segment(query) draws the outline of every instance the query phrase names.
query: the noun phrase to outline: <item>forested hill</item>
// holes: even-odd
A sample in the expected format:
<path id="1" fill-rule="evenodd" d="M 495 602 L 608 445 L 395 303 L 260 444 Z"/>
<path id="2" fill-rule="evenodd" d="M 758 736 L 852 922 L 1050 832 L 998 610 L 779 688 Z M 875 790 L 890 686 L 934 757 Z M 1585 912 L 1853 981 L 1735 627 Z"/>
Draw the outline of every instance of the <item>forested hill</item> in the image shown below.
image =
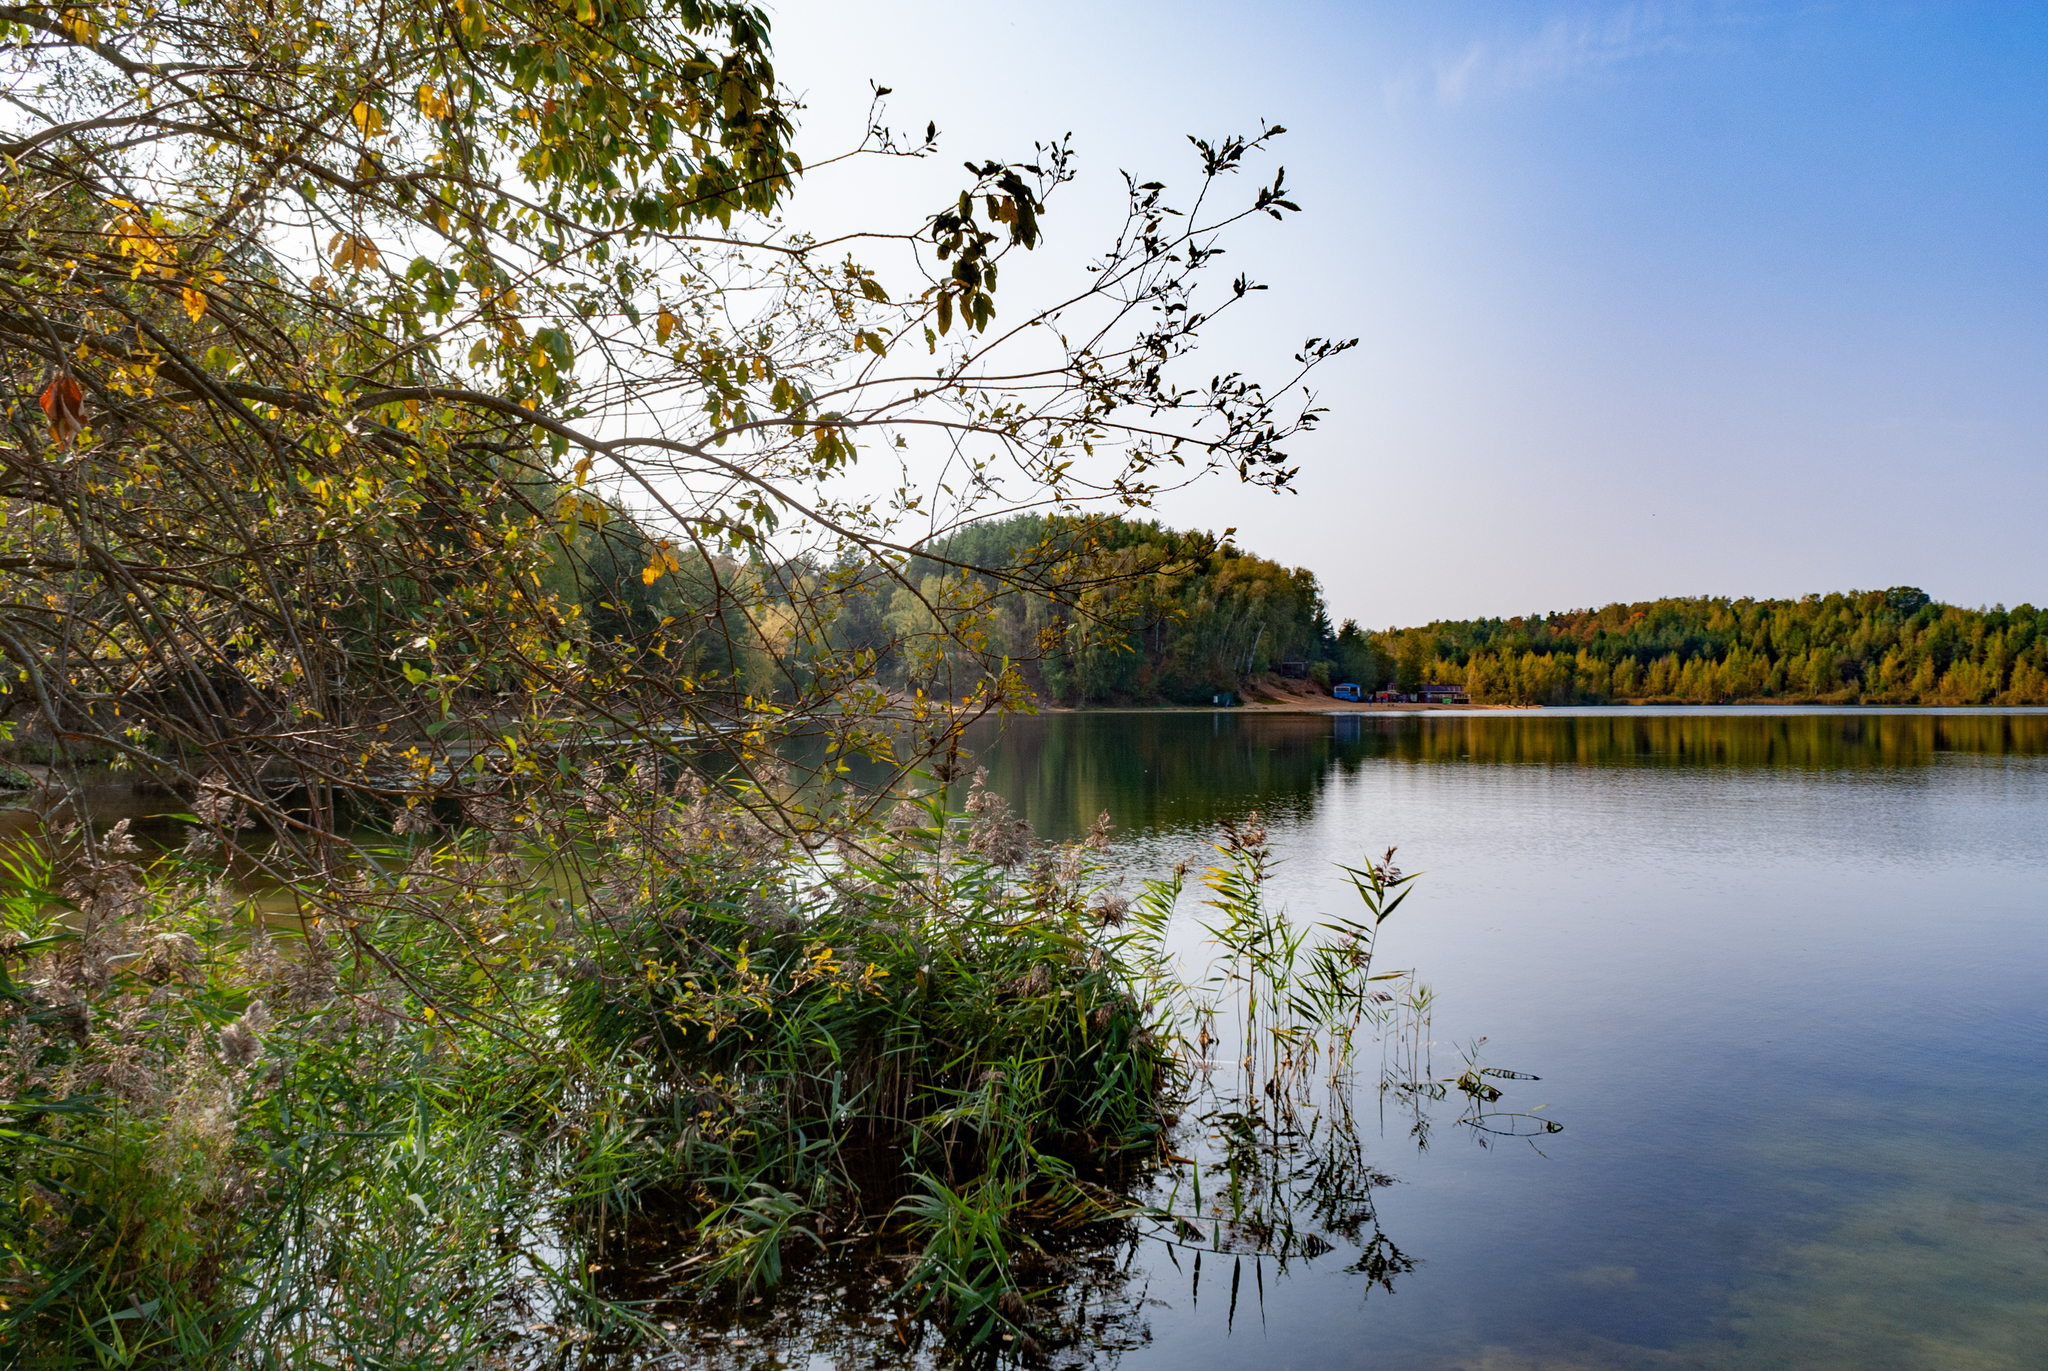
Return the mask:
<path id="1" fill-rule="evenodd" d="M 874 651 L 884 660 L 884 676 L 902 686 L 942 695 L 980 667 L 949 647 L 933 653 L 913 645 L 938 641 L 931 606 L 949 598 L 946 582 L 960 576 L 985 586 L 977 632 L 1018 663 L 1031 689 L 1044 699 L 1067 703 L 1198 703 L 1289 662 L 1334 661 L 1335 639 L 1314 574 L 1254 555 L 1206 533 L 1174 531 L 1154 522 L 1105 517 L 1071 520 L 1024 516 L 970 526 L 934 550 L 940 559 L 914 558 L 892 579 L 869 578 L 848 599 L 833 632 L 843 651 Z M 1061 585 L 1059 595 L 1036 594 L 1028 587 L 1042 580 Z M 960 566 L 1011 569 L 1012 576 L 962 571 Z"/>
<path id="2" fill-rule="evenodd" d="M 1815 595 L 1792 599 L 1673 598 L 1526 617 L 1440 622 L 1364 635 L 1347 624 L 1331 657 L 1346 657 L 1370 683 L 1420 684 L 1424 679 L 1465 684 L 1476 702 L 1513 703 L 1784 700 L 1916 704 L 2048 704 L 2048 612 L 2033 607 L 1970 609 L 1937 603 L 1916 587 Z"/>
<path id="3" fill-rule="evenodd" d="M 1155 522 L 1100 518 L 1079 523 L 1024 517 L 973 525 L 948 542 L 941 561 L 912 560 L 903 578 L 852 598 L 837 631 L 842 647 L 875 649 L 901 684 L 941 693 L 952 670 L 944 659 L 905 651 L 951 565 L 1028 568 L 1061 559 L 1067 586 L 1094 584 L 1076 603 L 1031 593 L 1006 576 L 986 579 L 988 637 L 1020 662 L 1040 697 L 1059 702 L 1198 702 L 1293 663 L 1324 688 L 1341 681 L 1412 691 L 1429 682 L 1462 684 L 1478 704 L 1783 701 L 1914 704 L 2048 704 L 2048 613 L 2032 607 L 1973 609 L 1941 604 L 1914 586 L 1779 599 L 1680 597 L 1529 616 L 1451 621 L 1371 632 L 1348 620 L 1334 628 L 1316 577 L 1198 533 L 1172 531 Z"/>
<path id="4" fill-rule="evenodd" d="M 767 612 L 755 624 L 730 607 L 710 613 L 716 585 L 754 577 L 789 594 L 784 611 L 794 614 L 800 585 L 835 577 L 837 610 L 824 633 L 830 653 L 873 660 L 878 681 L 892 688 L 951 698 L 987 672 L 990 653 L 1014 663 L 1028 692 L 1055 703 L 1199 703 L 1288 667 L 1326 688 L 1340 681 L 1412 691 L 1429 682 L 1462 684 L 1476 703 L 1724 702 L 1762 700 L 1921 704 L 2048 704 L 2048 611 L 1945 606 L 1913 587 L 1779 599 L 1673 598 L 1538 615 L 1453 621 L 1371 632 L 1348 620 L 1334 628 L 1317 577 L 1203 534 L 1132 519 L 1019 517 L 973 524 L 898 566 L 702 565 L 686 555 L 668 554 L 668 574 L 649 577 L 653 544 L 625 517 L 585 534 L 584 618 L 594 631 L 616 635 L 683 620 L 722 630 L 667 649 L 666 662 L 702 675 L 728 669 L 755 693 L 774 698 L 780 679 L 818 668 L 781 644 L 786 634 Z"/>

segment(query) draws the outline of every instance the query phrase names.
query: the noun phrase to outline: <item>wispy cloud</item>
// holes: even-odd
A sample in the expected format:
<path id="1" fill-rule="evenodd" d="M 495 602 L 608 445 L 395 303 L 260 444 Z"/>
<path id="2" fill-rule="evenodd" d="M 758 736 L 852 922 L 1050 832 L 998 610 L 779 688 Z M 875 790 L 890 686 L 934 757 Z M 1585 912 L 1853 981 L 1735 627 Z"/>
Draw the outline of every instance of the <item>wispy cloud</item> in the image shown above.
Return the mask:
<path id="1" fill-rule="evenodd" d="M 1386 84 L 1388 102 L 1401 105 L 1419 97 L 1456 104 L 1559 84 L 1645 57 L 1691 50 L 1706 29 L 1719 27 L 1734 17 L 1717 6 L 1703 13 L 1700 5 L 1680 3 L 1635 3 L 1592 14 L 1554 14 L 1535 30 L 1478 39 L 1429 63 L 1413 67 Z"/>

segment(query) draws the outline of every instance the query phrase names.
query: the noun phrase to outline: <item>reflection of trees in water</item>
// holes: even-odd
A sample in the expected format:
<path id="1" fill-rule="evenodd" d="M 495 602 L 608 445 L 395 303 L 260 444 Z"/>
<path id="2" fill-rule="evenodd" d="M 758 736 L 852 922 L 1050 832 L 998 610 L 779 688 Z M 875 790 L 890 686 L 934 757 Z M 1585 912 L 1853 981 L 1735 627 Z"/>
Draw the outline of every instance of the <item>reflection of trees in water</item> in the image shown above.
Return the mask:
<path id="1" fill-rule="evenodd" d="M 1332 759 L 1332 721 L 1317 715 L 1251 717 L 1225 714 L 1054 714 L 1013 720 L 968 740 L 983 749 L 991 786 L 1023 811 L 1042 835 L 1057 837 L 1082 831 L 1106 809 L 1124 830 L 1207 825 L 1257 806 L 1269 812 L 1287 812 L 1308 802 Z"/>
<path id="2" fill-rule="evenodd" d="M 1207 826 L 1258 808 L 1275 815 L 1305 809 L 1333 773 L 1347 775 L 1378 761 L 1691 768 L 1871 769 L 1927 766 L 1943 755 L 2003 757 L 2048 756 L 2048 714 L 1716 713 L 1665 714 L 1620 710 L 1596 715 L 1529 712 L 1296 715 L 1132 711 L 1021 716 L 976 728 L 967 741 L 989 771 L 989 786 L 1027 816 L 1042 837 L 1078 838 L 1106 809 L 1124 832 Z M 132 817 L 139 837 L 175 847 L 184 827 L 155 817 L 190 806 L 177 796 L 139 793 L 110 775 L 84 799 L 97 824 Z M 894 770 L 830 754 L 821 739 L 798 736 L 783 749 L 799 773 L 830 770 L 826 762 L 846 761 L 855 787 L 888 784 Z M 0 810 L 0 829 L 31 824 L 34 806 Z"/>
<path id="3" fill-rule="evenodd" d="M 1185 1108 L 1168 1163 L 1132 1194 L 1133 1212 L 1119 1222 L 1035 1234 L 1043 1248 L 1019 1260 L 1025 1288 L 1046 1293 L 1031 1307 L 1032 1365 L 1112 1369 L 1151 1343 L 1157 1318 L 1184 1319 L 1193 1306 L 1230 1324 L 1249 1315 L 1287 1278 L 1341 1268 L 1360 1297 L 1398 1293 L 1421 1259 L 1381 1225 L 1374 1198 L 1402 1167 L 1388 1158 L 1410 1146 L 1540 1144 L 1557 1126 L 1503 1098 L 1521 1075 L 1481 1063 L 1478 1044 L 1437 1071 L 1428 1058 L 1428 998 L 1422 986 L 1391 983 L 1376 1028 L 1384 1046 L 1378 1080 L 1331 1079 L 1328 1061 L 1283 1078 L 1246 1076 L 1233 1066 L 1234 1043 L 1205 1053 L 1214 1065 Z M 1082 715 L 1019 720 L 985 755 L 995 788 L 1022 802 L 1043 831 L 1111 809 L 1126 831 L 1269 807 L 1275 794 L 1308 798 L 1330 773 L 1382 762 L 1452 762 L 1665 768 L 1873 769 L 1932 765 L 1940 756 L 2048 756 L 2048 718 L 2039 715 L 1715 714 L 1617 713 L 1600 715 L 1380 716 Z M 787 1363 L 813 1353 L 840 1365 L 950 1366 L 1021 1349 L 950 1350 L 903 1318 L 891 1292 L 907 1268 L 889 1259 L 817 1268 L 761 1304 L 689 1323 L 693 1361 L 716 1366 L 757 1366 L 771 1348 Z"/>
<path id="4" fill-rule="evenodd" d="M 1283 813 L 1307 805 L 1333 772 L 1346 775 L 1377 761 L 1690 768 L 1866 769 L 1926 766 L 1942 755 L 2048 756 L 2048 714 L 1917 715 L 1845 712 L 1814 714 L 1618 712 L 1593 715 L 1509 712 L 1303 715 L 1204 713 L 1083 713 L 1014 718 L 969 737 L 990 772 L 989 786 L 1015 804 L 1047 837 L 1078 835 L 1106 809 L 1125 831 L 1207 825 L 1253 808 Z"/>
<path id="5" fill-rule="evenodd" d="M 1363 718 L 1357 744 L 1361 753 L 1409 760 L 1628 766 L 1696 766 L 1810 769 L 1850 769 L 1926 765 L 1944 753 L 1995 756 L 2048 754 L 2048 715 L 1908 715 L 1845 713 L 1831 714 L 1701 714 L 1505 715 L 1486 717 Z"/>

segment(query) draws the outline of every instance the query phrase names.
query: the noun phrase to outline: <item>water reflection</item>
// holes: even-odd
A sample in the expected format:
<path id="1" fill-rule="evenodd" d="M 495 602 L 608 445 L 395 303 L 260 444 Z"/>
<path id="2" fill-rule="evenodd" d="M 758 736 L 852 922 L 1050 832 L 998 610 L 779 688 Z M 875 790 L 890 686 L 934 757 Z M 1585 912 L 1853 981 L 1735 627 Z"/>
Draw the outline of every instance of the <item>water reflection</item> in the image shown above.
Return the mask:
<path id="1" fill-rule="evenodd" d="M 1945 754 L 1997 757 L 2048 756 L 2048 712 L 1767 712 L 1714 709 L 1660 713 L 1619 710 L 1311 715 L 1216 713 L 1051 713 L 985 724 L 969 737 L 996 790 L 1012 799 L 1047 838 L 1072 839 L 1106 810 L 1125 831 L 1206 827 L 1256 807 L 1270 814 L 1300 815 L 1325 786 L 1375 761 L 1595 767 L 1782 769 L 1816 772 L 1922 768 Z"/>
<path id="2" fill-rule="evenodd" d="M 1186 1097 L 1163 1150 L 1138 1177 L 1105 1177 L 1097 1197 L 1122 1213 L 1105 1222 L 1096 1206 L 1054 1210 L 1052 1199 L 1018 1196 L 1024 1214 L 1038 1213 L 1007 1258 L 1033 1303 L 1010 1310 L 1024 1331 L 979 1348 L 944 1344 L 908 1300 L 914 1257 L 888 1229 L 859 1233 L 786 1284 L 740 1307 L 678 1306 L 664 1328 L 711 1365 L 775 1365 L 787 1361 L 929 1365 L 1010 1363 L 1097 1369 L 1143 1353 L 1155 1336 L 1151 1310 L 1220 1311 L 1226 1337 L 1244 1320 L 1265 1326 L 1268 1291 L 1313 1270 L 1351 1281 L 1358 1296 L 1393 1293 L 1422 1263 L 1378 1214 L 1377 1193 L 1396 1183 L 1388 1158 L 1414 1155 L 1447 1133 L 1480 1149 L 1557 1134 L 1556 1119 L 1505 1103 L 1508 1087 L 1537 1078 L 1481 1060 L 1483 1040 L 1469 1044 L 1455 1073 L 1437 1077 L 1430 994 L 1409 971 L 1375 973 L 1372 957 L 1382 914 L 1397 910 L 1414 878 L 1393 867 L 1393 853 L 1350 872 L 1359 906 L 1352 918 L 1290 919 L 1270 894 L 1275 869 L 1265 827 L 1254 822 L 1225 828 L 1198 891 L 1173 878 L 1152 882 L 1129 916 L 1126 954 L 1146 977 L 1144 992 L 1176 1005 L 1190 1071 Z M 658 1235 L 643 1256 L 617 1262 L 613 1299 L 663 1299 Z M 1185 895 L 1195 903 L 1191 922 L 1171 918 Z M 1382 1108 L 1361 1118 L 1358 1107 L 1376 1089 Z M 1385 1145 L 1389 1115 L 1397 1143 Z"/>
<path id="3" fill-rule="evenodd" d="M 1229 1065 L 1204 1069 L 1167 1163 L 1135 1194 L 1129 1218 L 1069 1226 L 1050 1214 L 1014 1254 L 1021 1287 L 1036 1292 L 1028 1344 L 962 1348 L 944 1343 L 896 1297 L 915 1257 L 879 1241 L 823 1257 L 798 1251 L 785 1284 L 744 1302 L 663 1303 L 660 1231 L 639 1229 L 640 1250 L 616 1253 L 600 1291 L 620 1301 L 648 1301 L 670 1347 L 651 1356 L 644 1345 L 610 1355 L 601 1345 L 548 1359 L 551 1326 L 529 1348 L 530 1364 L 639 1367 L 931 1367 L 1023 1365 L 1106 1371 L 1151 1348 L 1161 1327 L 1206 1311 L 1222 1319 L 1223 1332 L 1267 1323 L 1269 1293 L 1306 1269 L 1326 1271 L 1354 1283 L 1357 1295 L 1392 1294 L 1421 1264 L 1381 1222 L 1375 1197 L 1397 1179 L 1377 1163 L 1379 1126 L 1354 1114 L 1357 1084 L 1347 1073 L 1328 1079 L 1281 1071 L 1256 1080 Z M 1427 1020 L 1414 1016 L 1412 1000 L 1389 1018 L 1388 1093 L 1410 1139 L 1426 1146 L 1435 1116 L 1448 1099 L 1459 1124 L 1486 1126 L 1497 1092 L 1405 1077 L 1409 1064 L 1428 1061 Z M 1502 1080 L 1531 1079 L 1521 1072 L 1488 1072 Z"/>
<path id="4" fill-rule="evenodd" d="M 2048 714 L 1614 710 L 1412 715 L 1077 714 L 1018 719 L 975 736 L 991 782 L 1048 838 L 1075 838 L 1106 809 L 1143 875 L 1251 809 L 1265 814 L 1288 861 L 1282 898 L 1298 913 L 1336 907 L 1329 865 L 1394 840 L 1432 874 L 1390 928 L 1399 954 L 1444 996 L 1432 1031 L 1403 1039 L 1354 1095 L 1323 1090 L 1269 1125 L 1274 1098 L 1230 1080 L 1189 1111 L 1187 1148 L 1147 1198 L 1181 1217 L 1039 1232 L 1033 1279 L 1054 1292 L 1039 1353 L 1051 1365 L 1132 1371 L 1374 1365 L 1409 1368 L 2044 1367 L 2048 1245 Z M 800 1265 L 790 1287 L 746 1307 L 651 1305 L 677 1346 L 633 1365 L 894 1367 L 958 1361 L 899 1320 L 897 1252 Z M 534 1364 L 604 1364 L 605 1352 L 535 1333 Z M 647 1264 L 602 1272 L 609 1295 L 660 1301 Z M 1209 1209 L 1234 1188 L 1248 1203 L 1225 1224 Z M 1455 1084 L 1469 1073 L 1509 1094 L 1492 1102 Z M 1483 1074 L 1495 1057 L 1542 1082 Z M 1493 1034 L 1470 1064 L 1449 1045 Z M 1440 1035 L 1437 1061 L 1405 1061 Z"/>
<path id="5" fill-rule="evenodd" d="M 1363 1131 L 1368 1164 L 1396 1181 L 1372 1192 L 1374 1224 L 1415 1265 L 1386 1288 L 1322 1260 L 1265 1281 L 1263 1324 L 1230 1323 L 1226 1301 L 1187 1299 L 1186 1272 L 1154 1259 L 1154 1290 L 1175 1301 L 1123 1369 L 1374 1365 L 1410 1368 L 2048 1367 L 2040 1303 L 2048 1272 L 2048 944 L 2048 715 L 1973 711 L 1590 710 L 1389 716 L 1069 715 L 1014 721 L 983 755 L 993 781 L 1047 833 L 1071 833 L 1110 809 L 1137 861 L 1185 853 L 1220 820 L 1262 810 L 1286 859 L 1284 896 L 1297 911 L 1336 907 L 1329 864 L 1392 840 L 1430 873 L 1413 907 L 1390 925 L 1399 958 L 1437 986 L 1439 1037 L 1491 1034 L 1506 1063 L 1546 1077 L 1516 1092 L 1514 1113 L 1564 1114 L 1566 1133 L 1451 1147 L 1443 1125 L 1408 1118 L 1386 1094 Z"/>

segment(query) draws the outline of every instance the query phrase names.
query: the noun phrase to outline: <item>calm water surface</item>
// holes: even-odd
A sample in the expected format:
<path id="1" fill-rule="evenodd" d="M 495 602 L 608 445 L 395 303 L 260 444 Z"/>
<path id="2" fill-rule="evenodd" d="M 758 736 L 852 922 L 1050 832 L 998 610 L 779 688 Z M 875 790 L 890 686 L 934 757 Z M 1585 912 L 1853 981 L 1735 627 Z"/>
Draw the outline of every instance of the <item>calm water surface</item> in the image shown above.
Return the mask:
<path id="1" fill-rule="evenodd" d="M 1398 843 L 1402 866 L 1427 873 L 1381 935 L 1380 966 L 1412 966 L 1434 987 L 1438 1074 L 1456 1074 L 1457 1044 L 1483 1035 L 1485 1060 L 1541 1075 L 1514 1098 L 1566 1122 L 1563 1134 L 1479 1148 L 1469 1130 L 1440 1128 L 1420 1151 L 1396 1116 L 1368 1130 L 1370 1160 L 1397 1180 L 1376 1195 L 1380 1228 L 1419 1264 L 1387 1289 L 1344 1272 L 1344 1250 L 1263 1280 L 1231 1312 L 1212 1263 L 1207 1290 L 1155 1252 L 1135 1254 L 1124 1348 L 1091 1359 L 1136 1371 L 1158 1368 L 1330 1368 L 2048 1367 L 2048 717 L 2041 714 L 1591 710 L 1427 715 L 1078 714 L 1018 720 L 980 739 L 991 780 L 1047 836 L 1072 837 L 1105 808 L 1119 823 L 1118 862 L 1141 875 L 1201 852 L 1219 822 L 1261 813 L 1283 858 L 1277 892 L 1296 915 L 1349 911 L 1349 891 L 1334 867 Z"/>
<path id="2" fill-rule="evenodd" d="M 1356 1367 L 1568 1371 L 1574 1368 L 2048 1368 L 2048 713 L 1715 710 L 1308 716 L 1107 712 L 1018 719 L 975 736 L 991 783 L 1048 838 L 1076 838 L 1103 809 L 1118 823 L 1114 865 L 1136 877 L 1204 858 L 1220 824 L 1260 814 L 1282 859 L 1275 894 L 1297 916 L 1353 912 L 1355 900 L 1336 868 L 1398 844 L 1402 867 L 1426 873 L 1380 937 L 1379 966 L 1412 968 L 1434 988 L 1435 1074 L 1457 1074 L 1460 1045 L 1484 1036 L 1483 1059 L 1542 1077 L 1511 1085 L 1511 1103 L 1565 1123 L 1534 1146 L 1441 1124 L 1419 1149 L 1398 1108 L 1383 1112 L 1369 1070 L 1357 1101 L 1368 1164 L 1394 1179 L 1372 1197 L 1378 1230 L 1417 1265 L 1383 1285 L 1344 1270 L 1358 1254 L 1343 1247 L 1283 1272 L 1246 1258 L 1233 1301 L 1229 1259 L 1211 1255 L 1204 1285 L 1187 1257 L 1146 1242 L 1099 1252 L 1067 1326 L 1095 1330 L 1054 1352 L 1055 1366 L 1133 1371 L 1292 1371 Z M 886 1282 L 820 1270 L 647 1366 L 866 1368 L 907 1364 L 888 1334 Z M 1178 934 L 1191 950 L 1201 942 L 1190 894 Z"/>

